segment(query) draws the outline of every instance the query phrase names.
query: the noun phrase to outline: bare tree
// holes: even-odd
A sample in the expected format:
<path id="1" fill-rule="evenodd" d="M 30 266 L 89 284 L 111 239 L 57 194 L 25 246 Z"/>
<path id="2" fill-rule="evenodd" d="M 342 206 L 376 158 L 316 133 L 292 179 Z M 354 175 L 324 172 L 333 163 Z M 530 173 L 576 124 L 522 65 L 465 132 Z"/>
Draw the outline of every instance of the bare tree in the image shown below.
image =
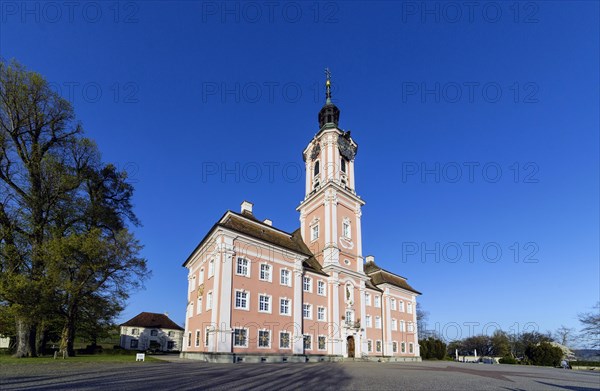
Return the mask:
<path id="1" fill-rule="evenodd" d="M 581 332 L 581 336 L 583 340 L 587 342 L 590 348 L 595 349 L 600 348 L 600 301 L 596 303 L 591 312 L 583 313 L 579 313 L 579 320 L 582 326 Z"/>

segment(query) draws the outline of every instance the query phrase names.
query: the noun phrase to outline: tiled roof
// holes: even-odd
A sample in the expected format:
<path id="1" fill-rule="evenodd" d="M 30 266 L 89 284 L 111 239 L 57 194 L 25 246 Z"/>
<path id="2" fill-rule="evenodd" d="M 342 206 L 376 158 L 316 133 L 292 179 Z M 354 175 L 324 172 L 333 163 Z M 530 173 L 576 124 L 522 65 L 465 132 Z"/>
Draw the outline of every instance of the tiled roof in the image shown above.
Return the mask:
<path id="1" fill-rule="evenodd" d="M 410 286 L 407 282 L 405 278 L 392 273 L 385 270 L 378 266 L 373 262 L 367 262 L 364 266 L 364 270 L 366 274 L 370 277 L 372 282 L 375 286 L 387 283 L 409 291 L 413 292 L 417 294 L 422 294 Z"/>
<path id="2" fill-rule="evenodd" d="M 185 330 L 173 321 L 167 316 L 163 314 L 146 312 L 142 312 L 133 318 L 120 325 L 123 326 L 127 326 L 153 328 L 172 329 L 179 330 Z"/>

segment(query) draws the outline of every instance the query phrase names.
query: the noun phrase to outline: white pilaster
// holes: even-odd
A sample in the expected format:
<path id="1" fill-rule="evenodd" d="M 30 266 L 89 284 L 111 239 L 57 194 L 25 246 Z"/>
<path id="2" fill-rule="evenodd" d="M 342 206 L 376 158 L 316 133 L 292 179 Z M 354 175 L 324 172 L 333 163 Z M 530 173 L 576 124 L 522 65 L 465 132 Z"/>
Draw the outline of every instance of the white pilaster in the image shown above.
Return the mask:
<path id="1" fill-rule="evenodd" d="M 217 329 L 218 331 L 215 335 L 214 339 L 216 340 L 217 348 L 217 352 L 231 352 L 232 347 L 231 320 L 231 303 L 232 281 L 233 260 L 235 256 L 233 238 L 228 237 L 224 237 L 222 245 L 219 252 L 219 257 L 222 263 L 221 267 L 222 271 L 220 274 L 219 309 Z"/>
<path id="2" fill-rule="evenodd" d="M 383 333 L 384 337 L 383 346 L 383 354 L 386 356 L 390 356 L 393 354 L 392 347 L 391 318 L 390 297 L 389 292 L 389 288 L 385 288 L 384 294 L 382 296 L 382 304 L 384 309 L 382 312 L 383 317 L 382 321 L 383 325 Z"/>
<path id="3" fill-rule="evenodd" d="M 302 309 L 303 305 L 302 276 L 303 276 L 302 265 L 302 260 L 298 259 L 295 262 L 293 274 L 293 289 L 294 293 L 293 298 L 293 311 L 294 327 L 293 350 L 293 354 L 304 354 L 303 343 L 303 334 L 304 330 Z"/>

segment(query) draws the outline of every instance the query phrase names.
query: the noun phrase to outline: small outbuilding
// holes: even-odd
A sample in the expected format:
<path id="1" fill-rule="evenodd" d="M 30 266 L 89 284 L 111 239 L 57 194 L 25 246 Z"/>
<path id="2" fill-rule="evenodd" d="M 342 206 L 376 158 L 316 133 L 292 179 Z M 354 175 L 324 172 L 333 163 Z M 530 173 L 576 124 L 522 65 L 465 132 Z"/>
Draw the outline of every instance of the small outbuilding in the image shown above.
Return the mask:
<path id="1" fill-rule="evenodd" d="M 120 325 L 120 346 L 126 350 L 174 352 L 180 351 L 182 346 L 183 334 L 184 329 L 173 321 L 165 314 L 142 312 L 133 318 Z"/>

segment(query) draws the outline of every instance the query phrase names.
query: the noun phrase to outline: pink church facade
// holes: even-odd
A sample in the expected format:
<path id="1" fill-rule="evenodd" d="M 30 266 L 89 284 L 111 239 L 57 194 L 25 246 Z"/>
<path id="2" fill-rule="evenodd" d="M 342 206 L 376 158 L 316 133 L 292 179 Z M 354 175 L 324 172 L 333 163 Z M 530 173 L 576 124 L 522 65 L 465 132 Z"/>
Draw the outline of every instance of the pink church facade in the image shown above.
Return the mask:
<path id="1" fill-rule="evenodd" d="M 339 109 L 331 102 L 330 83 L 327 79 L 327 100 L 319 114 L 319 130 L 303 151 L 306 168 L 305 198 L 296 209 L 300 214 L 300 227 L 291 234 L 273 227 L 270 220 L 261 221 L 255 217 L 252 204 L 244 200 L 240 213 L 227 211 L 205 236 L 183 264 L 188 270 L 188 297 L 182 357 L 218 362 L 247 361 L 317 361 L 356 358 L 392 361 L 420 361 L 416 312 L 416 301 L 420 293 L 410 286 L 405 278 L 379 267 L 372 256 L 363 257 L 361 209 L 365 203 L 357 194 L 355 188 L 354 165 L 358 146 L 351 135 L 338 127 Z"/>

